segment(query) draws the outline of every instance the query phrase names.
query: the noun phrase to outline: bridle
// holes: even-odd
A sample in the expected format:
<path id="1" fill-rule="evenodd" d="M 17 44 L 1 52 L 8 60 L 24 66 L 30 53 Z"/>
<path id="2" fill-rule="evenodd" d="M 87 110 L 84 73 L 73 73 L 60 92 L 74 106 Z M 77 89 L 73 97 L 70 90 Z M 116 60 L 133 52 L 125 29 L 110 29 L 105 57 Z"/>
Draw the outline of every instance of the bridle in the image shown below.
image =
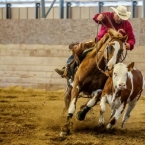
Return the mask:
<path id="1" fill-rule="evenodd" d="M 98 59 L 99 61 L 98 57 L 98 53 L 96 53 L 96 56 L 97 60 L 96 58 L 97 67 L 104 75 L 105 73 L 105 71 L 108 70 L 107 65 L 109 61 L 109 53 L 111 52 L 108 52 L 112 49 L 112 45 L 107 45 L 106 49 L 103 51 L 97 51 L 100 52 L 104 53 L 105 50 L 107 55 L 105 56 L 107 56 L 104 61 L 105 61 L 105 70 L 102 70 L 99 66 L 99 65 L 98 61 L 99 63 Z M 123 49 L 119 49 L 117 56 L 117 58 L 116 63 L 121 62 L 126 58 L 127 50 L 125 55 L 123 55 Z M 114 39 L 112 39 L 108 42 L 110 42 Z M 105 54 L 102 54 L 102 58 L 103 56 Z"/>
<path id="2" fill-rule="evenodd" d="M 123 49 L 120 49 L 117 55 L 117 59 L 116 63 L 121 62 L 123 62 L 125 59 L 127 55 L 127 51 L 125 48 L 125 56 L 123 53 Z M 108 45 L 105 51 L 107 51 L 107 58 L 105 60 L 105 72 L 107 70 L 107 65 L 109 61 L 109 54 L 108 49 L 113 46 L 109 45 Z M 97 59 L 96 58 L 97 63 L 97 67 L 100 71 L 101 72 L 105 74 L 106 73 L 99 67 L 98 60 L 98 52 L 102 52 L 100 51 L 96 51 Z M 113 25 L 110 19 L 107 15 L 103 14 L 108 20 L 113 30 L 114 29 L 116 31 L 117 31 Z M 100 21 L 102 24 L 106 29 L 107 31 L 108 29 L 105 24 L 101 21 Z M 99 23 L 98 22 L 97 29 L 97 37 L 98 35 Z M 112 41 L 113 37 L 112 39 L 108 42 Z"/>

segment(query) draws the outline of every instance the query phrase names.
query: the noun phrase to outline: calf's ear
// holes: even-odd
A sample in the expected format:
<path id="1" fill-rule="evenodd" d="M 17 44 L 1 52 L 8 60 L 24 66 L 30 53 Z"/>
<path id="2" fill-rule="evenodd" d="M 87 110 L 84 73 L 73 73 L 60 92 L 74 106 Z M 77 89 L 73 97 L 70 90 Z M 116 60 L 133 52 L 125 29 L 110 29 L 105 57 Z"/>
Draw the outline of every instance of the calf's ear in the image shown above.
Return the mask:
<path id="1" fill-rule="evenodd" d="M 105 72 L 106 76 L 111 77 L 112 77 L 113 71 L 114 70 L 110 70 L 109 72 L 109 70 Z"/>
<path id="2" fill-rule="evenodd" d="M 134 62 L 131 63 L 127 66 L 128 70 L 128 71 L 132 71 L 134 66 Z"/>

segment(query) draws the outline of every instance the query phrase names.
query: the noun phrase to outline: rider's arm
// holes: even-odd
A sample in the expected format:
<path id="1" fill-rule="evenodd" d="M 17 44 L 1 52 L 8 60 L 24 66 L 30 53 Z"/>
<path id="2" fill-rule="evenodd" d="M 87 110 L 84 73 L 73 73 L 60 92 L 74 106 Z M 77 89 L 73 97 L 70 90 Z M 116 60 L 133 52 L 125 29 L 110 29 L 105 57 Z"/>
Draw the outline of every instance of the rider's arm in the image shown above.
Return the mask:
<path id="1" fill-rule="evenodd" d="M 109 12 L 104 12 L 102 13 L 96 14 L 93 18 L 93 19 L 95 22 L 100 24 L 100 21 L 104 22 L 103 23 L 107 22 L 106 19 L 105 15 L 107 15 L 109 18 L 111 13 Z"/>
<path id="2" fill-rule="evenodd" d="M 126 30 L 126 32 L 128 36 L 127 43 L 131 44 L 130 45 L 130 49 L 131 51 L 134 47 L 135 43 L 135 37 L 132 26 L 129 21 L 127 21 Z"/>

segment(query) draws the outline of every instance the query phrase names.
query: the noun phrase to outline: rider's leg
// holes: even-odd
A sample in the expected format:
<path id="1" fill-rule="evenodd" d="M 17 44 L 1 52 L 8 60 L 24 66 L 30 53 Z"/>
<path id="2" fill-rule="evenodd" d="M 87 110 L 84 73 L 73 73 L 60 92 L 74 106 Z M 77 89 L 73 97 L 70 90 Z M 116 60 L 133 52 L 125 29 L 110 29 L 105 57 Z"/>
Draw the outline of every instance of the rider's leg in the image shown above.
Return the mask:
<path id="1" fill-rule="evenodd" d="M 68 67 L 70 63 L 73 59 L 74 57 L 72 54 L 68 59 L 65 66 L 61 69 L 57 68 L 54 69 L 57 73 L 63 77 L 65 77 L 69 74 L 68 70 L 69 71 Z"/>
<path id="2" fill-rule="evenodd" d="M 74 57 L 72 54 L 68 59 L 65 66 L 61 69 L 57 68 L 54 69 L 57 73 L 63 77 L 67 77 L 68 73 L 72 75 L 74 75 L 72 73 L 74 72 L 71 72 L 68 68 L 69 64 L 71 63 L 74 58 Z M 83 48 L 84 51 L 86 48 L 90 48 L 94 47 L 96 42 L 97 42 L 97 39 L 96 38 L 89 41 L 86 41 L 83 46 L 85 47 L 85 49 Z M 77 45 L 79 44 L 78 42 Z M 80 49 L 82 49 L 81 47 Z"/>

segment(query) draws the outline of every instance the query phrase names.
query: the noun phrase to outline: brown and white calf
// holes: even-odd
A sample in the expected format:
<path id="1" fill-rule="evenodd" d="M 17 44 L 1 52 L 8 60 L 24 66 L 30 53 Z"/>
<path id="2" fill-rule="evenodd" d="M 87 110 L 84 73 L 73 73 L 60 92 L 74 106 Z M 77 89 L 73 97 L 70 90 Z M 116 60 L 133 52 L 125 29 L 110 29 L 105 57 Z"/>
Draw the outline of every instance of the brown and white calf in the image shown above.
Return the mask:
<path id="1" fill-rule="evenodd" d="M 113 69 L 107 80 L 103 90 L 102 93 L 100 104 L 100 114 L 99 123 L 100 125 L 104 125 L 104 113 L 106 109 L 106 103 L 109 103 L 112 113 L 111 112 L 111 117 L 109 123 L 106 128 L 109 129 L 111 129 L 114 124 L 116 123 L 120 116 L 123 111 L 124 111 L 126 104 L 128 104 L 128 106 L 124 115 L 123 118 L 121 127 L 123 128 L 124 124 L 129 117 L 132 110 L 135 106 L 137 102 L 140 97 L 145 85 L 144 78 L 142 74 L 138 69 L 134 68 L 134 63 L 129 64 L 128 66 L 122 63 L 117 63 L 119 64 L 115 64 Z"/>

